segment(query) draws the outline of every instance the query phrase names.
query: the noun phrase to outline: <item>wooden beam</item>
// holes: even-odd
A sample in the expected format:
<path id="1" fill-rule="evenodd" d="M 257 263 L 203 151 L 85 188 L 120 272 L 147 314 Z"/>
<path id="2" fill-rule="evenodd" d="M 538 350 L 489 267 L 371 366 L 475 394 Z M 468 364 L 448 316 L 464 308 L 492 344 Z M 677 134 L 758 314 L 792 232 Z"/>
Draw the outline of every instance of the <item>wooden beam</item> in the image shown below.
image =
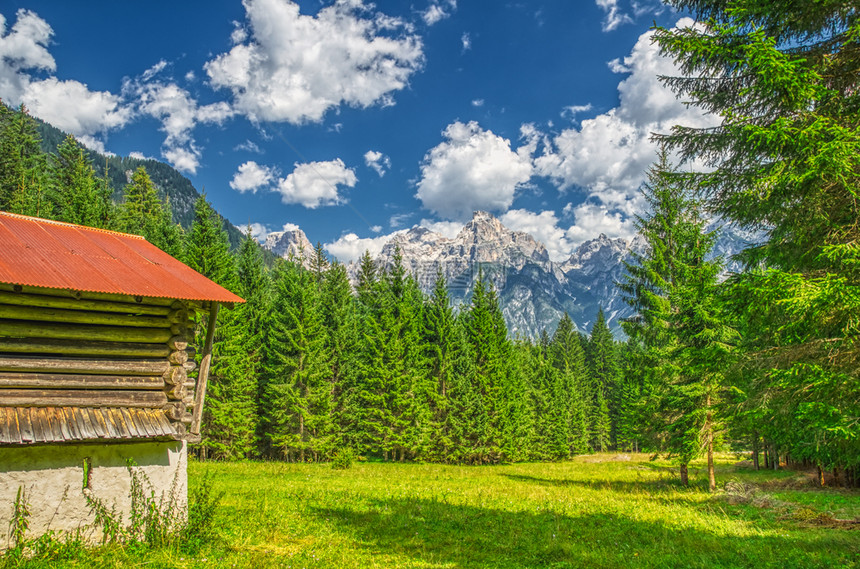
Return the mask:
<path id="1" fill-rule="evenodd" d="M 166 359 L 107 360 L 101 359 L 31 357 L 25 356 L 0 356 L 0 371 L 35 372 L 47 372 L 97 374 L 138 375 L 160 375 L 168 371 L 170 364 Z"/>
<path id="2" fill-rule="evenodd" d="M 101 341 L 36 339 L 32 338 L 0 338 L 0 352 L 29 353 L 52 353 L 70 355 L 136 357 L 167 358 L 171 353 L 170 348 L 163 344 L 129 343 Z"/>
<path id="3" fill-rule="evenodd" d="M 162 376 L 132 376 L 69 374 L 0 372 L 0 388 L 7 388 L 66 389 L 119 390 L 162 390 L 165 385 Z"/>
<path id="4" fill-rule="evenodd" d="M 76 324 L 44 323 L 35 326 L 32 322 L 3 320 L 0 323 L 0 337 L 27 338 L 74 339 L 87 340 L 103 340 L 121 342 L 144 343 L 165 343 L 172 335 L 169 329 L 110 326 L 96 326 Z"/>
<path id="5" fill-rule="evenodd" d="M 0 303 L 14 305 L 75 310 L 88 310 L 104 312 L 111 312 L 138 315 L 167 316 L 171 313 L 171 306 L 160 306 L 138 303 L 132 303 L 101 300 L 93 300 L 64 297 L 51 296 L 40 294 L 17 293 L 0 290 Z"/>
<path id="6" fill-rule="evenodd" d="M 109 293 L 103 293 L 65 289 L 27 286 L 21 286 L 4 283 L 0 285 L 0 290 L 20 293 L 33 294 L 72 299 L 110 301 L 136 305 L 153 305 L 170 307 L 177 300 L 163 297 L 148 297 Z M 202 301 L 182 301 L 188 303 L 189 307 L 197 308 L 202 305 Z"/>
<path id="7" fill-rule="evenodd" d="M 208 327 L 202 354 L 202 359 L 198 376 L 197 389 L 190 429 L 191 435 L 199 435 L 202 418 L 202 414 L 205 397 L 212 354 L 212 347 L 214 336 L 217 317 L 220 305 L 216 302 L 213 302 L 210 309 Z"/>
<path id="8" fill-rule="evenodd" d="M 131 315 L 107 312 L 101 312 L 52 308 L 0 304 L 0 318 L 44 322 L 54 322 L 88 324 L 99 324 L 117 326 L 143 327 L 150 328 L 168 328 L 171 324 L 167 316 Z"/>
<path id="9" fill-rule="evenodd" d="M 160 408 L 168 402 L 166 394 L 161 391 L 101 390 L 48 390 L 26 389 L 12 389 L 0 388 L 0 406 L 13 407 L 125 407 Z"/>

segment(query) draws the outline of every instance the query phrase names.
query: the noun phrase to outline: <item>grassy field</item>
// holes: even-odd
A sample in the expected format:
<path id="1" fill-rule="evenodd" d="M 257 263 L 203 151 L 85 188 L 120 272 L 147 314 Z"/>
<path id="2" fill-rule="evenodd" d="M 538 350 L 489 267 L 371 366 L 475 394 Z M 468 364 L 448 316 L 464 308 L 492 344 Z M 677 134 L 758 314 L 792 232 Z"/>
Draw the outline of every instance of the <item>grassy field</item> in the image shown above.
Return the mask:
<path id="1" fill-rule="evenodd" d="M 350 470 L 332 470 L 329 465 L 266 463 L 191 463 L 189 474 L 193 485 L 208 477 L 216 491 L 224 493 L 216 514 L 219 538 L 192 558 L 170 550 L 133 552 L 106 548 L 65 566 L 169 567 L 374 568 L 414 567 L 429 568 L 658 568 L 840 568 L 860 565 L 860 526 L 840 521 L 860 519 L 860 492 L 814 489 L 805 474 L 790 471 L 754 472 L 727 456 L 719 463 L 718 482 L 722 489 L 730 479 L 729 490 L 710 496 L 702 470 L 692 470 L 693 487 L 681 488 L 669 463 L 649 460 L 646 455 L 603 455 L 584 456 L 564 463 L 469 467 L 410 464 L 355 463 Z"/>

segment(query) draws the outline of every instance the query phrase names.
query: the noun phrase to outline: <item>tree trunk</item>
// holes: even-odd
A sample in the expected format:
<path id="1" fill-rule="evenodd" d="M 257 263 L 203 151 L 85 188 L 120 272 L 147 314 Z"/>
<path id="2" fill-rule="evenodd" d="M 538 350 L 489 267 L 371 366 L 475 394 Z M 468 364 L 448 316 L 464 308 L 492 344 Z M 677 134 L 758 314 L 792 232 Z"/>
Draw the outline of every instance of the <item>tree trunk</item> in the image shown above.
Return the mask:
<path id="1" fill-rule="evenodd" d="M 303 414 L 299 413 L 299 440 L 302 445 L 299 451 L 299 461 L 303 463 L 305 460 L 304 435 L 304 419 Z"/>
<path id="2" fill-rule="evenodd" d="M 764 442 L 763 451 L 764 455 L 765 469 L 770 469 L 770 463 L 769 446 L 765 440 Z"/>
<path id="3" fill-rule="evenodd" d="M 706 405 L 709 410 L 706 415 L 707 435 L 707 462 L 709 485 L 709 492 L 716 492 L 716 487 L 714 467 L 714 459 L 713 454 L 714 440 L 713 414 L 710 409 L 711 405 L 711 398 L 709 393 L 706 400 Z"/>
<path id="4" fill-rule="evenodd" d="M 687 486 L 689 485 L 688 474 L 688 466 L 686 462 L 680 464 L 680 478 L 682 485 Z"/>
<path id="5" fill-rule="evenodd" d="M 817 480 L 820 487 L 824 487 L 825 485 L 825 480 L 824 471 L 821 466 L 822 465 L 817 465 Z"/>
<path id="6" fill-rule="evenodd" d="M 759 460 L 759 436 L 757 431 L 754 431 L 753 434 L 752 449 L 753 447 L 753 465 L 755 470 L 757 471 L 760 469 Z"/>
<path id="7" fill-rule="evenodd" d="M 779 466 L 779 455 L 778 453 L 775 445 L 772 445 L 772 458 L 771 462 L 773 470 L 778 470 Z"/>
<path id="8" fill-rule="evenodd" d="M 709 489 L 710 492 L 716 492 L 716 486 L 714 466 L 713 441 L 713 433 L 711 430 L 708 434 L 707 463 L 708 467 Z"/>

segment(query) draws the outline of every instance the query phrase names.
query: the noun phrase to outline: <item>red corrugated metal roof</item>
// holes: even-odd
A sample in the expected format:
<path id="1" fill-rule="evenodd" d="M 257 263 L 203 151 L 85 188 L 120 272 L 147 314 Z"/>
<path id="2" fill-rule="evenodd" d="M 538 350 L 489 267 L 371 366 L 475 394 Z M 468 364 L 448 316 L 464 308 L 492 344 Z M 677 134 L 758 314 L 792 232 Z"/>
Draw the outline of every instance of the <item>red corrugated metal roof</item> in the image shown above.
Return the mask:
<path id="1" fill-rule="evenodd" d="M 0 282 L 30 286 L 140 296 L 222 302 L 244 302 L 241 298 L 190 268 L 138 236 L 3 212 L 0 212 Z"/>

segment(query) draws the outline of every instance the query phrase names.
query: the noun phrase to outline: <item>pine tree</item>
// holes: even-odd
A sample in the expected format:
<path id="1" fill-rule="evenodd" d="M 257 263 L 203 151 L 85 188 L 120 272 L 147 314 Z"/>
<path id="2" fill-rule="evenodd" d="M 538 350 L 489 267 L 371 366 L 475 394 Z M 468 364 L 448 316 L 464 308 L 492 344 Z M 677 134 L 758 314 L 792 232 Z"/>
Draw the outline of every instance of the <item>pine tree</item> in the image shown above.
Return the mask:
<path id="1" fill-rule="evenodd" d="M 613 336 L 611 331 L 606 323 L 603 310 L 599 309 L 596 320 L 592 328 L 586 353 L 591 385 L 592 400 L 590 424 L 590 435 L 592 448 L 603 451 L 608 449 L 613 443 L 613 422 L 616 406 L 610 407 L 610 399 L 614 403 L 619 375 L 619 371 Z"/>
<path id="2" fill-rule="evenodd" d="M 260 410 L 259 404 L 263 333 L 263 328 L 269 301 L 267 276 L 264 271 L 260 248 L 248 232 L 242 241 L 236 263 L 237 270 L 235 285 L 237 294 L 245 299 L 245 303 L 238 304 L 231 310 L 221 311 L 217 331 L 219 340 L 211 374 L 211 394 L 207 399 L 208 420 L 205 426 L 207 435 L 204 442 L 217 458 L 246 458 L 251 456 L 257 445 Z"/>
<path id="3" fill-rule="evenodd" d="M 451 409 L 451 392 L 454 379 L 456 351 L 455 320 L 448 293 L 447 282 L 441 270 L 437 270 L 436 282 L 423 311 L 422 343 L 427 370 L 427 403 L 429 415 L 429 439 L 428 458 L 436 460 L 447 460 L 454 452 L 454 433 L 458 431 L 458 426 L 454 425 L 455 416 Z"/>
<path id="4" fill-rule="evenodd" d="M 291 261 L 278 263 L 274 277 L 274 300 L 267 331 L 265 366 L 266 381 L 265 432 L 271 447 L 286 459 L 302 461 L 310 459 L 320 460 L 329 456 L 335 444 L 334 404 L 329 381 L 328 356 L 326 350 L 319 290 L 310 272 Z"/>
<path id="5" fill-rule="evenodd" d="M 567 437 L 570 454 L 579 454 L 587 452 L 589 447 L 588 418 L 593 413 L 589 406 L 592 400 L 591 393 L 588 387 L 585 357 L 579 337 L 568 314 L 565 312 L 559 322 L 548 347 L 550 361 L 560 375 L 562 384 L 563 403 L 567 411 L 568 422 L 567 429 Z"/>
<path id="6" fill-rule="evenodd" d="M 233 257 L 230 252 L 229 240 L 221 219 L 208 200 L 204 192 L 195 202 L 195 216 L 187 240 L 184 258 L 187 265 L 201 274 L 221 285 L 232 290 L 236 288 L 236 274 Z"/>
<path id="7" fill-rule="evenodd" d="M 353 295 L 345 267 L 336 261 L 329 266 L 324 277 L 321 306 L 326 336 L 326 349 L 329 356 L 328 368 L 329 378 L 335 404 L 334 412 L 338 435 L 337 446 L 353 450 L 360 447 L 360 441 L 356 436 L 357 431 L 355 418 L 359 415 L 356 398 L 357 376 L 356 369 L 357 353 L 359 346 L 359 323 L 356 300 Z"/>
<path id="8" fill-rule="evenodd" d="M 180 227 L 172 222 L 172 216 L 168 201 L 162 202 L 159 198 L 158 191 L 142 165 L 133 173 L 130 183 L 124 188 L 123 201 L 118 207 L 117 218 L 118 230 L 143 236 L 151 243 L 174 257 L 180 257 L 182 253 L 182 231 Z"/>
<path id="9" fill-rule="evenodd" d="M 112 211 L 114 207 L 111 197 L 111 189 L 96 180 L 95 173 L 89 158 L 84 149 L 70 134 L 57 148 L 57 154 L 52 156 L 52 170 L 54 187 L 54 195 L 56 199 L 55 212 L 57 218 L 67 222 L 93 227 L 107 228 L 113 217 Z"/>
<path id="10" fill-rule="evenodd" d="M 476 389 L 483 403 L 487 416 L 485 439 L 479 443 L 477 451 L 482 459 L 495 462 L 504 459 L 514 453 L 516 441 L 512 438 L 515 418 L 511 415 L 515 409 L 509 408 L 507 382 L 514 378 L 514 374 L 509 374 L 511 361 L 511 347 L 507 337 L 507 328 L 500 309 L 497 295 L 491 284 L 485 282 L 483 274 L 479 272 L 468 308 L 464 315 L 464 323 L 473 358 L 477 383 Z M 522 399 L 523 389 L 517 396 Z"/>
<path id="11" fill-rule="evenodd" d="M 685 158 L 700 158 L 709 168 L 684 174 L 684 182 L 698 191 L 718 214 L 741 226 L 766 232 L 764 244 L 748 249 L 744 257 L 753 269 L 737 279 L 731 291 L 734 314 L 745 321 L 747 365 L 734 386 L 743 392 L 747 410 L 763 409 L 762 422 L 796 459 L 806 458 L 823 466 L 857 466 L 860 461 L 854 421 L 860 412 L 856 357 L 860 336 L 856 315 L 860 310 L 860 260 L 857 194 L 860 186 L 860 156 L 856 151 L 858 117 L 857 31 L 860 14 L 849 2 L 804 2 L 782 3 L 745 0 L 729 4 L 712 0 L 682 0 L 670 2 L 708 25 L 678 30 L 658 30 L 655 36 L 663 51 L 676 59 L 683 75 L 666 81 L 681 97 L 721 118 L 717 129 L 677 128 L 664 139 Z"/>
<path id="12" fill-rule="evenodd" d="M 680 183 L 663 149 L 658 161 L 649 172 L 649 182 L 642 191 L 651 211 L 636 218 L 637 227 L 647 246 L 644 253 L 634 256 L 634 262 L 627 264 L 627 275 L 620 286 L 627 302 L 637 311 L 624 325 L 631 339 L 644 347 L 642 363 L 652 368 L 654 384 L 642 390 L 660 401 L 653 411 L 658 415 L 656 423 L 667 448 L 679 457 L 682 483 L 687 484 L 687 464 L 707 448 L 710 480 L 713 489 L 713 444 L 717 429 L 716 409 L 730 350 L 727 343 L 733 332 L 723 321 L 724 316 L 717 301 L 716 280 L 721 268 L 721 259 L 708 259 L 716 238 L 716 232 L 706 232 L 700 205 Z"/>
<path id="13" fill-rule="evenodd" d="M 40 146 L 40 139 L 34 121 L 23 104 L 14 112 L 0 102 L 0 209 L 31 216 L 50 218 L 54 218 L 54 203 L 45 176 L 47 160 Z"/>

